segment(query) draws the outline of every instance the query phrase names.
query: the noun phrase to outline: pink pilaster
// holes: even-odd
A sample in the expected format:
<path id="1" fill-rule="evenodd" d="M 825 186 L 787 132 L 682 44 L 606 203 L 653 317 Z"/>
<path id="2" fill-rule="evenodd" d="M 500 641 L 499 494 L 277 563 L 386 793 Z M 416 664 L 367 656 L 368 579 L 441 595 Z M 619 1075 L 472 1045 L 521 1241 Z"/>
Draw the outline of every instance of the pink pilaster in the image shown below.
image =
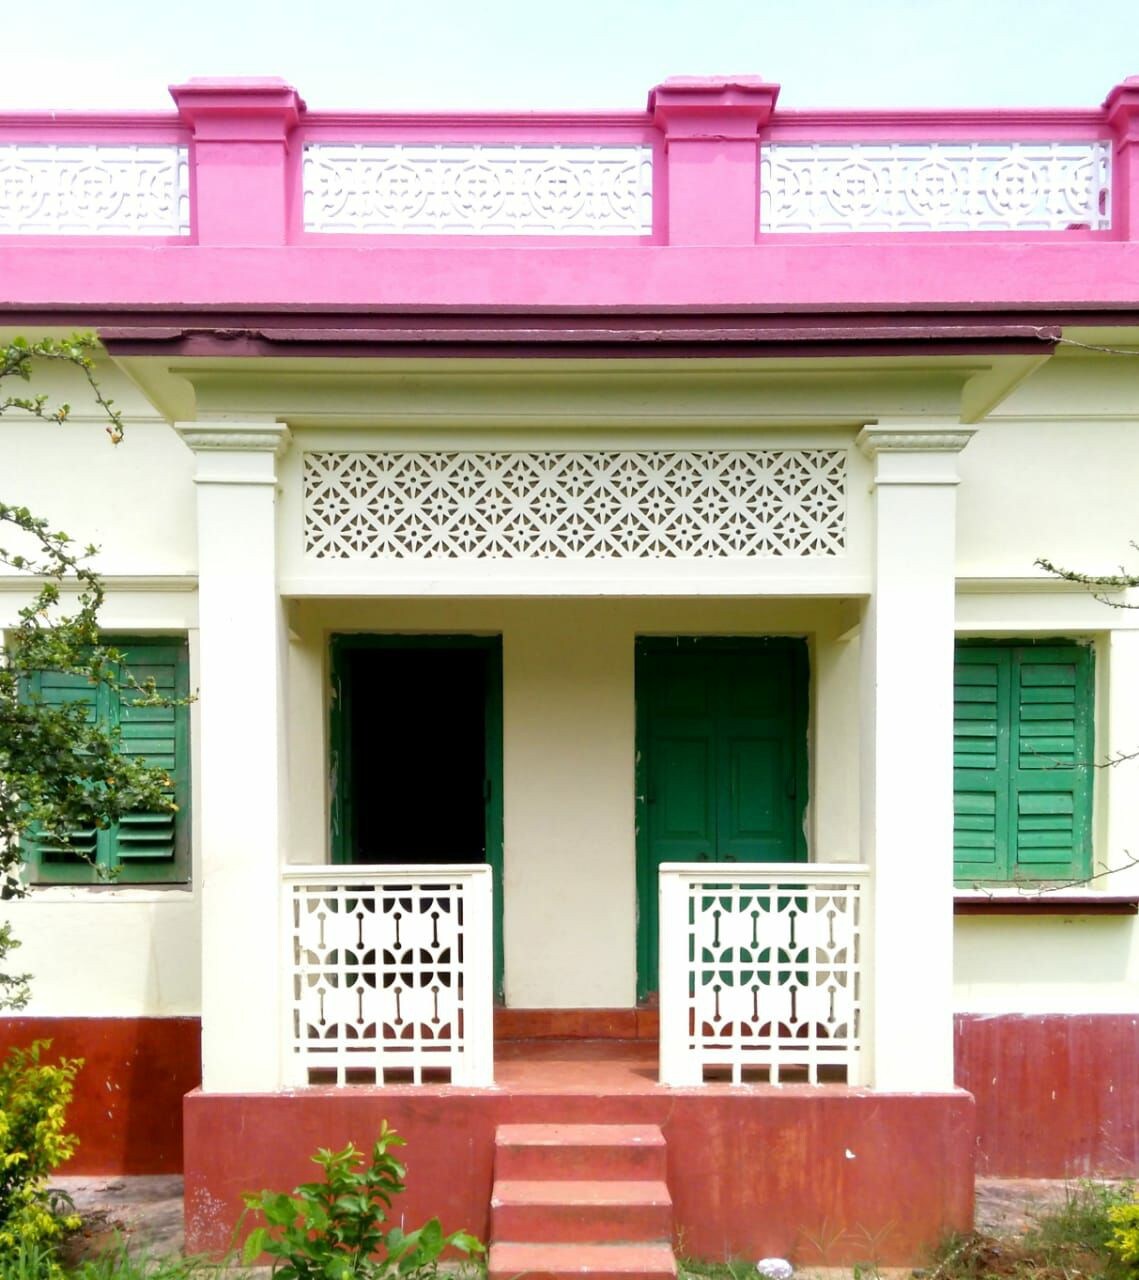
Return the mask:
<path id="1" fill-rule="evenodd" d="M 1111 90 L 1104 104 L 1108 123 L 1112 131 L 1114 142 L 1112 185 L 1113 197 L 1112 224 L 1116 235 L 1123 239 L 1139 240 L 1139 75 L 1126 79 Z"/>
<path id="2" fill-rule="evenodd" d="M 290 140 L 305 105 L 294 88 L 278 78 L 197 79 L 169 88 L 181 117 L 192 129 L 194 177 L 194 232 L 198 243 L 217 245 L 283 245 L 289 240 L 295 158 L 291 153 Z"/>
<path id="3" fill-rule="evenodd" d="M 655 123 L 666 136 L 667 236 L 669 244 L 738 245 L 755 243 L 758 219 L 758 192 L 759 132 L 771 117 L 780 87 L 756 77 L 718 78 L 673 77 L 651 90 L 648 107 Z"/>

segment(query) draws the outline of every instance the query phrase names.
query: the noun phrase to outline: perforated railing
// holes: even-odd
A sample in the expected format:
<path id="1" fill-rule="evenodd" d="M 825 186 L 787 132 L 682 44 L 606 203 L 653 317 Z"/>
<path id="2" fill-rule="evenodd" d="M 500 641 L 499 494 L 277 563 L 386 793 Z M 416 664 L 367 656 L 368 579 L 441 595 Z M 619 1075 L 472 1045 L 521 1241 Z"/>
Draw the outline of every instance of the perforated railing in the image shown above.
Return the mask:
<path id="1" fill-rule="evenodd" d="M 712 1081 L 784 1083 L 789 1081 L 862 1083 L 865 954 L 870 886 L 868 867 L 853 864 L 803 865 L 752 863 L 663 864 L 660 871 L 660 1082 L 678 1087 Z"/>
<path id="2" fill-rule="evenodd" d="M 426 1084 L 490 1085 L 493 1080 L 492 987 L 493 983 L 492 882 L 489 866 L 418 866 L 289 867 L 284 875 L 285 935 L 287 958 L 285 1077 L 288 1084 Z"/>

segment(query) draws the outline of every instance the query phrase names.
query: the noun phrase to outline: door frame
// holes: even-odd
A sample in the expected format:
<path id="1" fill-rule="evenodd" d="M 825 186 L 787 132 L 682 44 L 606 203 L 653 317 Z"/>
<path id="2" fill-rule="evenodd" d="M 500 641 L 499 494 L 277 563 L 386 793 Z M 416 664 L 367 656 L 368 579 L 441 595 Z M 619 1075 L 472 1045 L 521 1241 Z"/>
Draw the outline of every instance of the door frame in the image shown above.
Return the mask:
<path id="1" fill-rule="evenodd" d="M 493 958 L 495 999 L 502 999 L 504 984 L 503 909 L 503 672 L 501 635 L 410 633 L 333 633 L 329 642 L 329 848 L 333 865 L 349 864 L 348 833 L 352 830 L 353 781 L 354 763 L 351 750 L 352 711 L 347 656 L 361 651 L 394 650 L 437 651 L 475 650 L 485 654 L 486 694 L 484 755 L 488 792 L 486 808 L 486 862 L 491 867 L 493 891 Z"/>
<path id="2" fill-rule="evenodd" d="M 795 775 L 796 795 L 803 798 L 798 822 L 793 825 L 794 848 L 792 862 L 807 861 L 807 844 L 804 820 L 809 797 L 808 732 L 810 697 L 810 668 L 808 642 L 803 636 L 718 636 L 684 635 L 680 636 L 637 636 L 634 647 L 635 723 L 635 829 L 636 891 L 638 904 L 659 893 L 656 869 L 649 866 L 648 761 L 649 739 L 642 656 L 656 653 L 773 652 L 790 653 L 796 678 L 791 707 L 793 740 L 796 745 Z M 639 909 L 636 936 L 637 1000 L 642 1001 L 657 988 L 657 974 L 649 974 L 648 931 L 640 927 Z"/>

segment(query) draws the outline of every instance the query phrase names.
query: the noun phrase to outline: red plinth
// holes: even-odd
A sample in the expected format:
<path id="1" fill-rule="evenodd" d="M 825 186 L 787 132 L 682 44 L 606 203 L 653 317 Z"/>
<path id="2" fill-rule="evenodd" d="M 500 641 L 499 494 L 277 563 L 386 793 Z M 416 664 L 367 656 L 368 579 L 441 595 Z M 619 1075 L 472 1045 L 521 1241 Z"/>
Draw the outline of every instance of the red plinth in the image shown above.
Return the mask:
<path id="1" fill-rule="evenodd" d="M 218 1253 L 229 1246 L 243 1191 L 289 1187 L 314 1175 L 309 1156 L 319 1146 L 368 1145 L 384 1118 L 407 1139 L 408 1192 L 398 1210 L 410 1225 L 437 1214 L 448 1231 L 463 1226 L 487 1238 L 496 1126 L 507 1123 L 660 1124 L 667 1143 L 667 1184 L 673 1200 L 675 1226 L 685 1254 L 707 1257 L 786 1255 L 802 1263 L 851 1263 L 872 1256 L 882 1263 L 915 1263 L 946 1234 L 972 1225 L 974 1114 L 972 1097 L 962 1092 L 915 1095 L 885 1094 L 842 1087 L 708 1085 L 698 1089 L 666 1089 L 656 1084 L 655 1046 L 648 1043 L 551 1042 L 500 1045 L 495 1090 L 444 1087 L 314 1088 L 273 1095 L 207 1095 L 194 1091 L 185 1101 L 187 1248 Z"/>

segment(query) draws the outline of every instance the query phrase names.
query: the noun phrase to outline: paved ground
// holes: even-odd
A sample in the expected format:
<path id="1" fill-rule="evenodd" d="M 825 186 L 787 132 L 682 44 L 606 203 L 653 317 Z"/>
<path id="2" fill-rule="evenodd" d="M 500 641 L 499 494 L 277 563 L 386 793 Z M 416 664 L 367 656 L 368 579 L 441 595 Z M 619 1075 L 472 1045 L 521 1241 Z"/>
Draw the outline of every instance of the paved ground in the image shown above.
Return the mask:
<path id="1" fill-rule="evenodd" d="M 76 1254 L 90 1256 L 114 1245 L 124 1238 L 135 1252 L 149 1256 L 176 1254 L 182 1249 L 182 1181 L 180 1177 L 127 1177 L 114 1179 L 62 1178 L 55 1183 L 70 1194 L 85 1221 L 85 1230 L 76 1244 Z M 976 1223 L 978 1230 L 993 1235 L 1020 1235 L 1031 1225 L 1033 1213 L 1063 1202 L 1068 1184 L 1057 1181 L 979 1179 L 977 1184 Z"/>

